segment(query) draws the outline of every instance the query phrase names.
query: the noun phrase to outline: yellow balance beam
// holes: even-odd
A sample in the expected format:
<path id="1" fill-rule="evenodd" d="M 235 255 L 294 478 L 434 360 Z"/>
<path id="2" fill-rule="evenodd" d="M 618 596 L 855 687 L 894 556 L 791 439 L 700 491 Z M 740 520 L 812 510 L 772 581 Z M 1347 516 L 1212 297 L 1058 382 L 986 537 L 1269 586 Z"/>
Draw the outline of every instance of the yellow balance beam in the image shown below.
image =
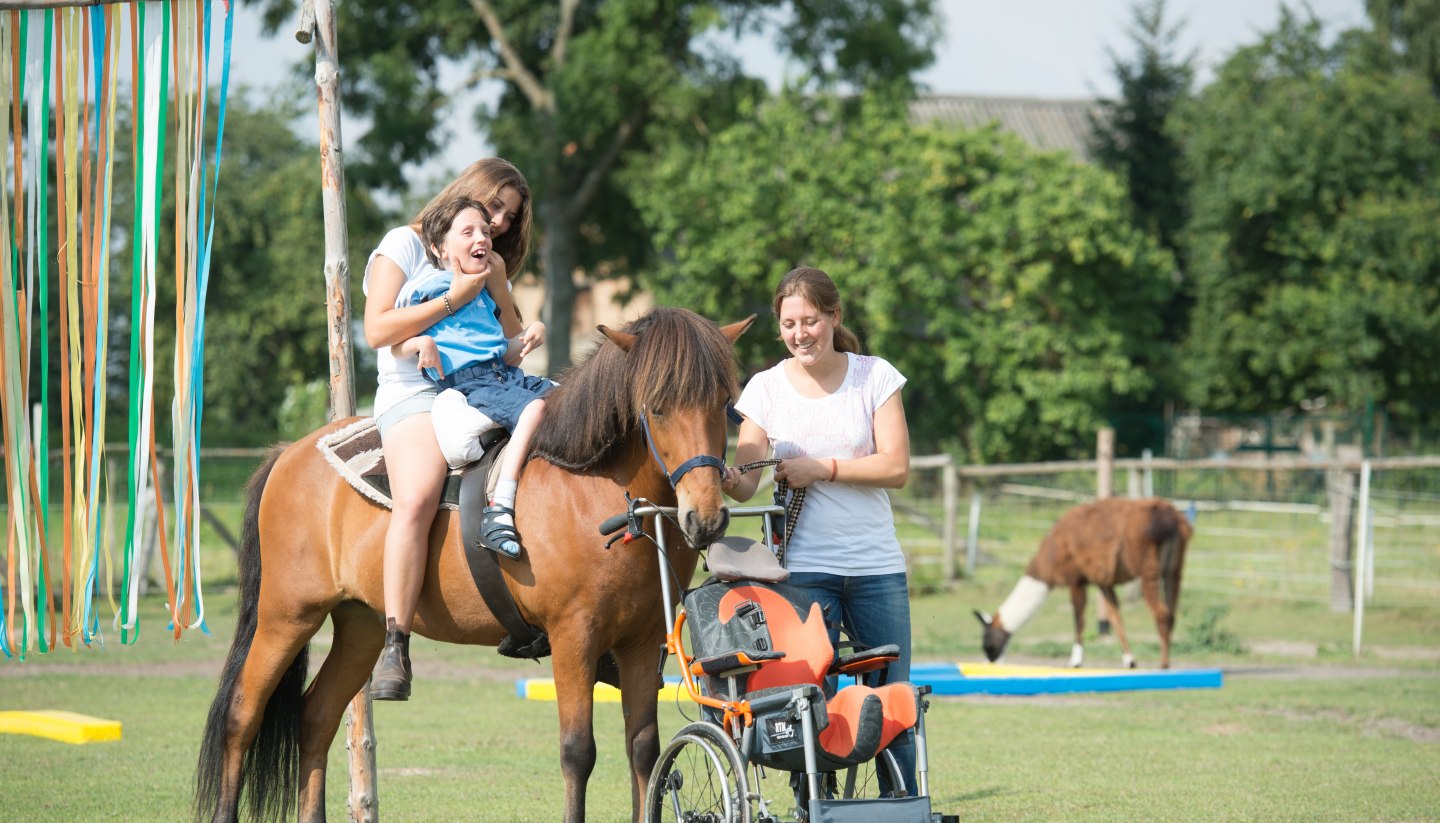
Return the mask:
<path id="1" fill-rule="evenodd" d="M 557 699 L 553 678 L 527 678 L 517 682 L 517 694 L 525 699 L 544 701 L 553 701 Z M 594 688 L 594 701 L 600 703 L 621 701 L 621 691 L 605 683 L 597 683 Z M 659 697 L 661 701 L 674 700 L 683 692 L 683 687 L 677 683 L 665 682 L 660 689 Z"/>
<path id="2" fill-rule="evenodd" d="M 0 711 L 0 733 L 25 734 L 47 738 L 73 744 L 120 740 L 122 735 L 120 722 L 66 711 L 52 710 L 35 711 Z"/>

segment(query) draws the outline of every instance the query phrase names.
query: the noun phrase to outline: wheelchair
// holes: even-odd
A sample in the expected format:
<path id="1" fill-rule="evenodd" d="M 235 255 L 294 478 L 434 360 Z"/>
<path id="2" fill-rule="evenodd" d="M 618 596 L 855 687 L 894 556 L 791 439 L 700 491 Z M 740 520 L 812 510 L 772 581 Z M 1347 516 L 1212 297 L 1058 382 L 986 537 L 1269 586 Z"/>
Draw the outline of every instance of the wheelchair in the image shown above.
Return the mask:
<path id="1" fill-rule="evenodd" d="M 833 646 L 820 606 L 783 582 L 789 576 L 770 549 L 785 509 L 779 506 L 732 507 L 731 517 L 760 517 L 763 541 L 727 536 L 704 552 L 710 579 L 684 593 L 682 608 L 674 608 L 676 581 L 665 565 L 664 529 L 642 532 L 643 516 L 674 517 L 674 509 L 634 499 L 627 514 L 610 519 L 600 529 L 609 535 L 628 521 L 626 536 L 651 536 L 659 551 L 667 628 L 666 653 L 677 658 L 683 689 L 699 708 L 700 719 L 683 726 L 664 747 L 650 777 L 643 813 L 647 823 L 877 823 L 948 823 L 959 818 L 931 812 L 925 727 L 929 688 L 911 683 L 879 683 L 885 665 L 898 657 L 898 646 L 864 648 L 848 641 Z M 887 746 L 899 736 L 913 732 L 918 793 L 908 794 L 900 765 Z M 826 681 L 853 677 L 856 683 L 827 691 Z"/>

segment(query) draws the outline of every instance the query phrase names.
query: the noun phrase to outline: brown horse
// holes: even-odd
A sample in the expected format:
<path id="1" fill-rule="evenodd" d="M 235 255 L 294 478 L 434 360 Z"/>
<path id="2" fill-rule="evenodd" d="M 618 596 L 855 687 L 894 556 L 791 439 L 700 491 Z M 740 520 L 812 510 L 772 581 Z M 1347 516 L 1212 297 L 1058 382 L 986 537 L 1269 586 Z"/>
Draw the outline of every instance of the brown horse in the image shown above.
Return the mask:
<path id="1" fill-rule="evenodd" d="M 549 633 L 558 701 L 567 822 L 584 820 L 587 781 L 596 760 L 592 691 L 601 654 L 612 652 L 619 666 L 634 815 L 638 819 L 649 773 L 658 756 L 657 675 L 665 626 L 656 548 L 646 539 L 606 549 L 596 525 L 626 508 L 625 493 L 679 508 L 678 523 L 665 525 L 674 573 L 688 581 L 702 547 L 724 534 L 729 514 L 719 487 L 726 445 L 726 406 L 738 393 L 733 343 L 754 318 L 721 328 L 684 309 L 657 308 L 619 332 L 600 327 L 607 339 L 553 391 L 518 492 L 517 521 L 527 552 L 517 561 L 499 560 L 523 619 Z M 342 421 L 272 454 L 251 480 L 240 555 L 240 602 L 236 633 L 207 722 L 197 770 L 196 817 L 237 821 L 243 789 L 251 817 L 288 817 L 296 806 L 301 822 L 323 822 L 326 757 L 348 702 L 363 688 L 383 645 L 382 548 L 389 512 L 349 488 L 315 448 L 318 436 L 353 421 Z M 429 638 L 453 643 L 497 645 L 506 633 L 476 592 L 458 533 L 458 518 L 442 510 L 432 527 L 429 557 L 413 630 Z M 333 647 L 307 689 L 308 642 L 329 616 L 333 629 Z"/>
<path id="2" fill-rule="evenodd" d="M 1154 616 L 1161 644 L 1161 668 L 1168 668 L 1171 641 L 1185 552 L 1193 530 L 1188 520 L 1165 500 L 1111 498 L 1076 507 L 1065 513 L 1050 530 L 1022 577 L 993 619 L 978 610 L 974 613 L 984 627 L 982 645 L 988 659 L 993 662 L 1001 656 L 1012 634 L 1034 615 L 1053 586 L 1069 586 L 1074 612 L 1075 638 L 1070 665 L 1075 668 L 1083 664 L 1083 631 L 1087 584 L 1094 584 L 1102 592 L 1123 650 L 1125 667 L 1136 667 L 1118 607 L 1115 586 L 1139 577 L 1144 597 Z"/>

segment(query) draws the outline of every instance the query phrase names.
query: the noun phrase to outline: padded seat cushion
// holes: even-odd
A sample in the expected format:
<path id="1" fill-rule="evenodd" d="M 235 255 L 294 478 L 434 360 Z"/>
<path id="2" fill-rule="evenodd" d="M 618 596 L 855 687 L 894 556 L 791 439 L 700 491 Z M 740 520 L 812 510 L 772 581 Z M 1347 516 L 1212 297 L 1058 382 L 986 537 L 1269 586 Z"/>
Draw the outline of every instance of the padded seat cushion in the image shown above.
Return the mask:
<path id="1" fill-rule="evenodd" d="M 868 760 L 891 743 L 899 734 L 915 725 L 917 718 L 917 705 L 914 687 L 909 683 L 896 683 L 877 688 L 855 685 L 841 689 L 827 704 L 830 724 L 818 735 L 820 746 L 830 755 L 842 761 L 855 762 Z"/>

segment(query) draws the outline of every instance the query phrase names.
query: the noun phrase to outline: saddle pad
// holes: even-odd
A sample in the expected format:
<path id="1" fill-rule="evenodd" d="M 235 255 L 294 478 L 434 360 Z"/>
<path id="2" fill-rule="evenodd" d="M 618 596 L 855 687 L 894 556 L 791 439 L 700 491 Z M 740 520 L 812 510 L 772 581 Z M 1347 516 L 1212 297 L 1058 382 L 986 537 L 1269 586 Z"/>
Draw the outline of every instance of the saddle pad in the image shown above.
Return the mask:
<path id="1" fill-rule="evenodd" d="M 380 434 L 373 417 L 366 417 L 322 437 L 315 444 L 327 461 L 350 485 L 367 498 L 388 509 L 392 507 L 389 478 L 385 465 Z M 464 470 L 463 466 L 448 473 L 442 493 L 440 507 L 458 512 L 460 477 Z M 498 480 L 500 461 L 497 455 L 487 477 L 487 498 L 492 494 Z"/>

